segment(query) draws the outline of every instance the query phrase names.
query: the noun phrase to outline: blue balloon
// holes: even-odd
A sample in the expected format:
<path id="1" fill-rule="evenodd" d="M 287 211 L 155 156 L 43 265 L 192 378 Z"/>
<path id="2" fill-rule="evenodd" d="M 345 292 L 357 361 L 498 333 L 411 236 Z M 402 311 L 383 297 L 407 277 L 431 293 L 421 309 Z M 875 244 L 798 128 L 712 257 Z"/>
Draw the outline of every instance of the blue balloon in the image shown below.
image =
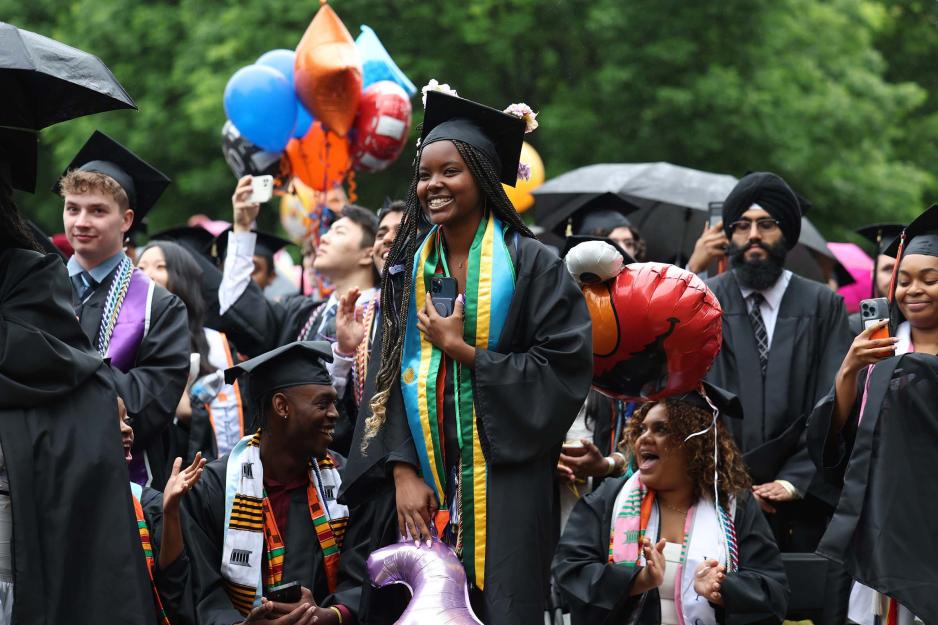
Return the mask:
<path id="1" fill-rule="evenodd" d="M 257 59 L 256 64 L 271 67 L 280 72 L 287 80 L 292 90 L 294 86 L 294 73 L 295 51 L 284 49 L 276 49 L 267 52 Z"/>
<path id="2" fill-rule="evenodd" d="M 297 138 L 301 138 L 305 136 L 314 120 L 313 116 L 305 107 L 299 99 L 297 99 L 297 119 L 293 137 Z"/>
<path id="3" fill-rule="evenodd" d="M 372 29 L 366 25 L 362 25 L 360 34 L 356 40 L 355 44 L 361 56 L 363 71 L 363 90 L 368 88 L 372 84 L 384 80 L 392 81 L 402 87 L 409 97 L 413 97 L 417 91 L 415 86 L 400 69 L 395 63 Z"/>
<path id="4" fill-rule="evenodd" d="M 248 140 L 265 150 L 278 152 L 283 150 L 292 136 L 296 125 L 297 109 L 297 100 L 292 89 L 282 74 L 271 67 L 259 65 L 252 65 L 239 69 L 229 80 L 224 91 L 224 107 L 228 117 L 232 122 Z"/>

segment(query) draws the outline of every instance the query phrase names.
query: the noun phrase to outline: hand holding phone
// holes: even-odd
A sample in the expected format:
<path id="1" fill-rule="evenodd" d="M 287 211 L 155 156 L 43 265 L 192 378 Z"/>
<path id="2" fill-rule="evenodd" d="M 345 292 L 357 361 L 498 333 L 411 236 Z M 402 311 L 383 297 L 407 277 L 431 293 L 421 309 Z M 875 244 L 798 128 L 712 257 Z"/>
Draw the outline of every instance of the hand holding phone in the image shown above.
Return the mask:
<path id="1" fill-rule="evenodd" d="M 888 300 L 881 297 L 862 300 L 860 304 L 860 311 L 862 326 L 864 331 L 879 322 L 890 319 Z M 870 335 L 870 340 L 886 339 L 890 337 L 888 324 Z"/>
<path id="2" fill-rule="evenodd" d="M 281 603 L 286 603 L 291 604 L 299 602 L 301 598 L 301 587 L 299 582 L 294 581 L 275 586 L 269 589 L 265 596 L 270 601 Z"/>
<path id="3" fill-rule="evenodd" d="M 262 176 L 253 176 L 251 181 L 252 191 L 249 201 L 252 203 L 258 204 L 267 202 L 271 199 L 273 190 L 273 176 L 268 175 Z"/>
<path id="4" fill-rule="evenodd" d="M 458 293 L 458 284 L 455 278 L 443 276 L 435 276 L 431 278 L 430 288 L 433 305 L 437 313 L 442 317 L 448 317 L 452 315 L 455 309 L 455 304 Z"/>

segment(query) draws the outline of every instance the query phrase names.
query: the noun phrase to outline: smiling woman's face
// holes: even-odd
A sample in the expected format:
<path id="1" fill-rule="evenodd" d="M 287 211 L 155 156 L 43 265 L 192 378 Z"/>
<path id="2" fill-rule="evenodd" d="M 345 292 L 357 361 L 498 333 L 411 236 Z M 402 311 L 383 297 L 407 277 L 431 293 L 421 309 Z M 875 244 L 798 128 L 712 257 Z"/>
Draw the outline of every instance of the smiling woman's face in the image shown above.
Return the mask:
<path id="1" fill-rule="evenodd" d="M 896 285 L 896 298 L 900 311 L 913 328 L 930 329 L 938 327 L 938 257 L 918 254 L 910 254 L 902 258 Z"/>
<path id="2" fill-rule="evenodd" d="M 452 141 L 440 140 L 425 146 L 422 151 L 418 174 L 417 195 L 421 205 L 433 224 L 442 226 L 455 225 L 473 217 L 478 212 L 481 200 L 479 188 L 474 177 Z"/>

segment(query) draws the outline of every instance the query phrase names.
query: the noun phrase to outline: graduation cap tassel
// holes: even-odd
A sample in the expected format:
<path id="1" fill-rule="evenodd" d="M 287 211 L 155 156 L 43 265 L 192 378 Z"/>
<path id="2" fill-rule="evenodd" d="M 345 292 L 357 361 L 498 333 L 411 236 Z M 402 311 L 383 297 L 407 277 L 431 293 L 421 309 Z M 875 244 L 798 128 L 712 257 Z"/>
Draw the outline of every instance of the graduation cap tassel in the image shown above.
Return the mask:
<path id="1" fill-rule="evenodd" d="M 900 241 L 896 257 L 896 262 L 891 276 L 889 290 L 887 299 L 890 304 L 893 303 L 895 295 L 896 283 L 899 268 L 903 256 L 906 240 L 906 232 L 904 229 L 900 237 Z"/>

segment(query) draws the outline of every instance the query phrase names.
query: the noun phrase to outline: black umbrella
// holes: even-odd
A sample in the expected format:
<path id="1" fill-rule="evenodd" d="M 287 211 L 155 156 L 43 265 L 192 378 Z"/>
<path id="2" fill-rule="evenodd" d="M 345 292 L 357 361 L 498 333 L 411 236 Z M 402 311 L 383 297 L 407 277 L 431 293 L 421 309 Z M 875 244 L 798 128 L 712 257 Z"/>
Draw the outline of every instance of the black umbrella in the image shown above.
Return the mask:
<path id="1" fill-rule="evenodd" d="M 41 35 L 0 22 L 0 94 L 0 126 L 37 130 L 70 119 L 104 111 L 132 108 L 136 110 L 136 105 L 105 64 L 95 56 Z"/>

